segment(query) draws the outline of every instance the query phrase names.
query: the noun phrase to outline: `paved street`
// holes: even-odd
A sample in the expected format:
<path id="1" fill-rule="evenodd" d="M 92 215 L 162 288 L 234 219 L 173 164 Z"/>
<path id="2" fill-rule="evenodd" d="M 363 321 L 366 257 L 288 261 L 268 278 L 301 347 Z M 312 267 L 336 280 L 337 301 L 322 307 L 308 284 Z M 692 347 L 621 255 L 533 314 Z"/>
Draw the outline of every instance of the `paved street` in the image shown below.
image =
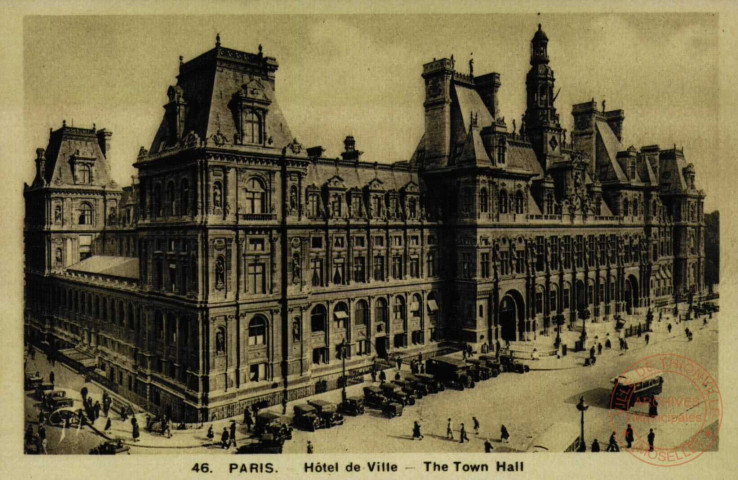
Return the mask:
<path id="1" fill-rule="evenodd" d="M 646 346 L 644 337 L 629 337 L 629 351 L 620 352 L 615 341 L 612 350 L 604 350 L 594 367 L 581 367 L 581 354 L 570 355 L 559 361 L 554 358 L 540 361 L 546 370 L 536 370 L 536 362 L 531 362 L 532 371 L 523 375 L 505 373 L 494 379 L 478 383 L 476 388 L 462 391 L 450 390 L 426 397 L 406 409 L 402 417 L 388 420 L 376 410 L 368 409 L 362 417 L 347 417 L 345 425 L 315 432 L 294 431 L 293 440 L 285 442 L 284 453 L 304 453 L 308 439 L 314 444 L 316 453 L 345 452 L 482 452 L 484 439 L 489 438 L 497 452 L 526 450 L 534 438 L 554 423 L 563 422 L 579 427 L 579 415 L 576 405 L 581 395 L 592 408 L 587 411 L 585 437 L 588 444 L 596 437 L 604 448 L 612 430 L 608 405 L 611 389 L 610 379 L 623 372 L 642 357 L 664 353 L 674 353 L 695 359 L 717 378 L 718 315 L 714 315 L 705 328 L 700 320 L 675 324 L 671 334 L 666 333 L 667 320 L 655 322 L 650 344 Z M 206 437 L 207 424 L 200 429 L 173 432 L 172 439 L 141 431 L 141 442 L 132 445 L 131 453 L 172 453 L 177 449 L 215 453 L 229 452 L 209 443 Z M 49 453 L 85 453 L 103 440 L 87 427 L 79 431 L 68 432 L 59 444 L 60 430 L 49 426 Z M 693 424 L 656 425 L 657 446 L 676 445 L 695 433 Z M 79 390 L 84 380 L 57 362 L 54 369 L 58 385 Z M 669 375 L 661 397 L 676 397 L 691 387 L 687 382 Z M 114 413 L 111 436 L 131 440 L 130 422 L 121 422 Z M 26 371 L 39 370 L 47 379 L 49 366 L 42 354 L 37 354 L 35 362 L 30 360 Z M 658 414 L 681 414 L 690 408 L 683 405 L 660 405 Z M 37 418 L 36 401 L 26 396 L 26 420 L 33 422 Z M 412 441 L 412 425 L 415 420 L 420 421 L 425 439 Z M 446 419 L 453 418 L 456 441 L 446 440 Z M 509 444 L 499 443 L 500 427 L 504 423 L 511 435 Z M 458 442 L 460 425 L 463 421 L 471 442 L 462 444 Z M 340 390 L 320 394 L 321 398 L 340 401 Z M 637 437 L 645 437 L 649 425 L 634 425 Z M 217 441 L 228 420 L 213 424 Z M 238 417 L 238 435 L 241 442 L 246 439 L 246 431 Z M 474 435 L 472 416 L 476 416 L 481 425 L 479 435 Z M 694 341 L 688 342 L 684 333 L 685 325 L 694 332 Z M 350 387 L 350 394 L 361 392 L 362 384 Z M 102 392 L 98 386 L 87 384 L 93 394 Z M 95 425 L 102 430 L 106 419 L 102 416 Z M 643 406 L 635 406 L 632 411 L 644 410 Z M 292 402 L 288 407 L 288 414 L 292 414 Z M 625 443 L 619 438 L 621 449 Z"/>

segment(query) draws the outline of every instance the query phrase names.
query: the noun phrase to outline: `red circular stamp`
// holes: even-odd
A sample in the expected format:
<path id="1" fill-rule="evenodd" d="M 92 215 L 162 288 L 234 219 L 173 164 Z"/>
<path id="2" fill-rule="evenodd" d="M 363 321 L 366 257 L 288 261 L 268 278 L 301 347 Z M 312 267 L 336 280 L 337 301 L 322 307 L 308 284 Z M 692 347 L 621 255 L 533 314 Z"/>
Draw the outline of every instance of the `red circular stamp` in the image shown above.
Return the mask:
<path id="1" fill-rule="evenodd" d="M 611 424 L 615 438 L 620 450 L 625 450 L 641 461 L 658 466 L 678 466 L 694 460 L 706 451 L 716 450 L 723 409 L 722 399 L 716 380 L 708 370 L 690 358 L 675 354 L 660 354 L 641 359 L 612 381 L 613 387 L 609 402 Z"/>

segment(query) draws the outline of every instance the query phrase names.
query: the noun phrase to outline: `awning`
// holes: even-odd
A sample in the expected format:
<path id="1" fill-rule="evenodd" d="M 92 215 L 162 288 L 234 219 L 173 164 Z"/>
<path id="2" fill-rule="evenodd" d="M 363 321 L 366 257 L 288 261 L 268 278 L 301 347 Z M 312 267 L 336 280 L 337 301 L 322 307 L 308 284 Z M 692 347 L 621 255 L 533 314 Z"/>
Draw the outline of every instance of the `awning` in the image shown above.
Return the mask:
<path id="1" fill-rule="evenodd" d="M 347 312 L 343 311 L 335 311 L 334 313 L 334 317 L 339 320 L 341 320 L 348 319 L 348 315 Z"/>
<path id="2" fill-rule="evenodd" d="M 428 308 L 430 312 L 434 312 L 439 310 L 437 303 L 434 299 L 430 299 L 429 301 L 428 299 Z"/>

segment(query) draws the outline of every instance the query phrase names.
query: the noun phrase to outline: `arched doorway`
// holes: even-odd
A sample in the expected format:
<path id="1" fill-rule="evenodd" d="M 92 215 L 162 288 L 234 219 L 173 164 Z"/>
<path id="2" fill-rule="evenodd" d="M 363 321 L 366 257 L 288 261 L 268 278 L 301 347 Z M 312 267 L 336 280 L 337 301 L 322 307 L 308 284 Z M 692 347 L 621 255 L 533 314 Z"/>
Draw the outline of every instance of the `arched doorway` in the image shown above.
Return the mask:
<path id="1" fill-rule="evenodd" d="M 633 314 L 634 307 L 638 307 L 638 286 L 637 279 L 633 275 L 629 275 L 626 280 L 625 285 L 624 295 L 625 303 L 625 309 L 627 314 L 629 315 Z"/>
<path id="2" fill-rule="evenodd" d="M 499 314 L 501 330 L 501 338 L 506 341 L 516 341 L 517 337 L 516 333 L 525 331 L 524 319 L 525 313 L 525 306 L 523 297 L 517 290 L 509 290 L 503 297 L 500 304 Z"/>

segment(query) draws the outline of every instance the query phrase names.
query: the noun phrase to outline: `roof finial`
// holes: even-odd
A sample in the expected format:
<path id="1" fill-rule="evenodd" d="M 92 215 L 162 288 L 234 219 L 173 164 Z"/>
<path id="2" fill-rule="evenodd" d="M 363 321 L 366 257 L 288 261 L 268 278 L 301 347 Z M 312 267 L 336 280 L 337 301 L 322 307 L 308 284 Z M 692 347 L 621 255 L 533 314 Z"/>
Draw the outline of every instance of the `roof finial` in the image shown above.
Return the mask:
<path id="1" fill-rule="evenodd" d="M 220 42 L 220 35 L 218 32 L 216 35 L 216 47 L 220 47 L 221 43 Z"/>
<path id="2" fill-rule="evenodd" d="M 542 30 L 542 26 L 539 22 L 538 27 L 538 31 L 541 31 Z"/>
<path id="3" fill-rule="evenodd" d="M 64 118 L 62 126 L 65 127 L 66 127 L 66 121 Z"/>
<path id="4" fill-rule="evenodd" d="M 473 65 L 474 61 L 472 56 L 469 61 L 469 74 L 473 79 Z M 473 55 L 473 51 L 470 55 L 470 56 Z"/>
<path id="5" fill-rule="evenodd" d="M 606 101 L 604 98 L 602 101 L 602 108 L 603 114 L 606 110 Z"/>
<path id="6" fill-rule="evenodd" d="M 260 45 L 259 43 L 258 48 L 259 55 L 262 55 L 263 48 L 261 43 Z"/>
<path id="7" fill-rule="evenodd" d="M 183 57 L 181 54 L 179 57 L 179 62 L 181 66 L 183 63 Z"/>

